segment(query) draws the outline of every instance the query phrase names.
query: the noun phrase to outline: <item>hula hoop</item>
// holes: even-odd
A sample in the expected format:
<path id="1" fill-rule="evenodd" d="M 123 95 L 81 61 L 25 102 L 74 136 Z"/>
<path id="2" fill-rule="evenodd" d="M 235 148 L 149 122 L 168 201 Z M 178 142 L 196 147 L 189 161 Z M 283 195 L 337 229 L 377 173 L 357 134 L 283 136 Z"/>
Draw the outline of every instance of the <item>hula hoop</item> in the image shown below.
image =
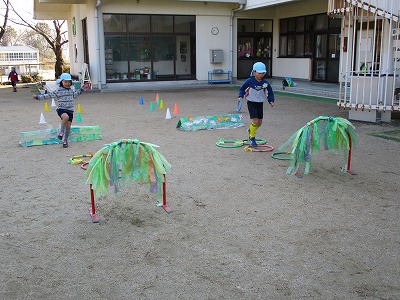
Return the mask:
<path id="1" fill-rule="evenodd" d="M 275 149 L 271 146 L 267 144 L 259 144 L 257 147 L 247 146 L 244 149 L 244 151 L 249 152 L 269 152 Z M 264 149 L 258 149 L 260 148 L 266 148 Z"/>
<path id="2" fill-rule="evenodd" d="M 244 145 L 243 141 L 239 139 L 234 140 L 230 140 L 220 139 L 216 144 L 216 146 L 224 148 L 236 148 L 240 147 Z"/>
<path id="3" fill-rule="evenodd" d="M 89 162 L 84 162 L 81 164 L 81 168 L 84 170 L 87 170 L 87 164 L 88 166 Z"/>
<path id="4" fill-rule="evenodd" d="M 282 155 L 282 154 L 286 155 L 290 155 L 292 153 L 288 152 L 275 152 L 271 154 L 271 157 L 275 159 L 282 160 L 289 160 L 292 158 L 288 157 L 281 157 L 277 155 Z"/>
<path id="5" fill-rule="evenodd" d="M 261 139 L 257 139 L 256 137 L 256 141 L 258 145 L 259 144 L 262 145 L 267 144 L 267 140 Z M 249 141 L 247 140 L 249 139 L 244 139 L 242 140 L 244 145 L 250 145 Z"/>
<path id="6" fill-rule="evenodd" d="M 93 156 L 93 154 L 89 153 L 91 154 L 82 155 L 78 155 L 74 156 L 70 159 L 69 159 L 68 163 L 74 165 L 82 164 L 86 162 L 87 161 L 83 161 L 82 158 L 88 157 L 92 158 Z"/>
<path id="7" fill-rule="evenodd" d="M 82 89 L 85 93 L 86 92 L 91 89 L 92 86 L 91 82 L 85 82 L 82 87 Z"/>

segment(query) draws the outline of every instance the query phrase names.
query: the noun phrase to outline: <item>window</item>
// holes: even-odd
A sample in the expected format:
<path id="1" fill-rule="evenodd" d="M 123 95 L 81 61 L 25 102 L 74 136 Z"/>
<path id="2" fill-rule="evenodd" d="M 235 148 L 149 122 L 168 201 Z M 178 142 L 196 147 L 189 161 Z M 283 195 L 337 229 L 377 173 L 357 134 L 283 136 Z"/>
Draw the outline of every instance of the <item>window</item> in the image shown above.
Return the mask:
<path id="1" fill-rule="evenodd" d="M 191 50 L 195 47 L 196 20 L 195 16 L 154 15 L 134 14 L 130 15 L 116 14 L 103 14 L 104 25 L 105 57 L 106 77 L 107 81 L 125 81 L 140 80 L 169 79 L 177 78 L 184 73 L 187 79 L 194 79 L 195 73 L 195 51 Z M 179 45 L 183 39 L 186 44 L 186 49 L 185 53 L 176 53 Z"/>
<path id="2" fill-rule="evenodd" d="M 152 16 L 152 32 L 157 32 L 159 33 L 163 32 L 167 32 L 172 33 L 173 31 L 173 17 L 171 16 Z"/>
<path id="3" fill-rule="evenodd" d="M 104 14 L 103 17 L 104 27 L 104 31 L 107 32 L 126 32 L 126 16 L 124 15 L 116 15 Z"/>
<path id="4" fill-rule="evenodd" d="M 341 18 L 331 19 L 325 14 L 321 14 L 317 15 L 303 16 L 292 18 L 280 19 L 279 22 L 280 26 L 279 30 L 280 34 L 279 41 L 279 57 L 312 57 L 314 50 L 314 37 L 317 37 L 316 33 L 323 31 L 327 32 L 336 31 L 340 32 Z M 321 47 L 325 45 L 326 41 L 320 36 L 318 42 Z M 316 54 L 322 57 L 325 55 L 320 51 Z"/>
<path id="5" fill-rule="evenodd" d="M 148 15 L 129 15 L 128 18 L 128 28 L 129 32 L 150 32 L 150 16 Z"/>

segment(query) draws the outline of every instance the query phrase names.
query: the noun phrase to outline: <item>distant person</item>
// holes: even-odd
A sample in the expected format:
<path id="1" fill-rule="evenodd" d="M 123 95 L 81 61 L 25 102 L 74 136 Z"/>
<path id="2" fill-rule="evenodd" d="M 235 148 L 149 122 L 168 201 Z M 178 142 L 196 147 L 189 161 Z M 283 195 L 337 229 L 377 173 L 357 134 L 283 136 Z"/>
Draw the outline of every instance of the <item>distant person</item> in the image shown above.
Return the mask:
<path id="1" fill-rule="evenodd" d="M 76 90 L 72 85 L 72 79 L 71 75 L 67 73 L 63 73 L 60 77 L 56 82 L 59 83 L 57 90 L 41 95 L 36 95 L 32 98 L 39 100 L 53 98 L 57 99 L 57 107 L 56 111 L 61 119 L 61 128 L 58 134 L 58 139 L 63 141 L 63 147 L 66 148 L 68 147 L 68 139 L 72 123 L 74 111 L 74 105 L 75 107 L 74 99 L 84 91 L 82 88 Z"/>
<path id="2" fill-rule="evenodd" d="M 15 67 L 11 67 L 11 71 L 8 76 L 8 80 L 12 81 L 11 82 L 11 84 L 13 88 L 13 92 L 17 92 L 18 72 L 17 74 L 16 69 Z"/>
<path id="3" fill-rule="evenodd" d="M 238 96 L 238 106 L 242 107 L 241 106 L 241 102 L 244 97 L 247 101 L 247 105 L 250 116 L 252 122 L 249 129 L 248 128 L 250 146 L 257 147 L 258 145 L 256 141 L 255 134 L 258 128 L 261 126 L 263 118 L 263 103 L 267 100 L 272 108 L 274 105 L 274 94 L 271 86 L 268 81 L 265 80 L 264 77 L 266 73 L 266 67 L 264 63 L 260 62 L 256 62 L 253 66 L 251 77 L 244 82 L 239 91 Z"/>

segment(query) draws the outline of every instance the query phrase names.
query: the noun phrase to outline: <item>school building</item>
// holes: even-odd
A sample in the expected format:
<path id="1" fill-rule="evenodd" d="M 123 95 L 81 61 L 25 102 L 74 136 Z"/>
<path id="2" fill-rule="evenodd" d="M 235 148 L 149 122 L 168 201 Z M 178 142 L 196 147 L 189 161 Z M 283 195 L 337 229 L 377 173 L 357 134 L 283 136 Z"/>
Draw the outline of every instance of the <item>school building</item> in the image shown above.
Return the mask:
<path id="1" fill-rule="evenodd" d="M 217 1 L 175 0 L 169 1 L 159 0 L 34 0 L 34 17 L 39 20 L 68 19 L 71 73 L 86 78 L 88 73 L 94 89 L 115 89 L 146 82 L 154 84 L 162 81 L 230 82 L 247 78 L 255 61 L 265 62 L 268 71 L 267 77 L 291 77 L 298 80 L 338 84 L 340 88 L 339 108 L 349 110 L 349 118 L 370 121 L 390 121 L 391 113 L 399 110 L 400 83 L 398 77 L 397 54 L 400 62 L 399 21 L 400 1 L 382 0 L 224 0 Z"/>
<path id="2" fill-rule="evenodd" d="M 39 63 L 39 52 L 36 48 L 29 46 L 0 46 L 0 68 L 1 82 L 5 82 L 13 66 L 16 68 L 17 73 L 21 75 L 34 73 L 39 71 L 40 64 Z"/>

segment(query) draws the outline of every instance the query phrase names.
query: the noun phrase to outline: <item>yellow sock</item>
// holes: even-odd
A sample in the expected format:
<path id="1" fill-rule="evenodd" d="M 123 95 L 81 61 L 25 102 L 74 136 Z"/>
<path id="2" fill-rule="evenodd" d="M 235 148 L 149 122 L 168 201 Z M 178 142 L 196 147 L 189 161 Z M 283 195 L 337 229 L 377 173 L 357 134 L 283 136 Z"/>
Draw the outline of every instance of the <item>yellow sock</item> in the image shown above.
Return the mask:
<path id="1" fill-rule="evenodd" d="M 249 137 L 251 138 L 255 137 L 255 134 L 257 130 L 260 126 L 253 123 L 252 122 L 250 126 Z"/>

